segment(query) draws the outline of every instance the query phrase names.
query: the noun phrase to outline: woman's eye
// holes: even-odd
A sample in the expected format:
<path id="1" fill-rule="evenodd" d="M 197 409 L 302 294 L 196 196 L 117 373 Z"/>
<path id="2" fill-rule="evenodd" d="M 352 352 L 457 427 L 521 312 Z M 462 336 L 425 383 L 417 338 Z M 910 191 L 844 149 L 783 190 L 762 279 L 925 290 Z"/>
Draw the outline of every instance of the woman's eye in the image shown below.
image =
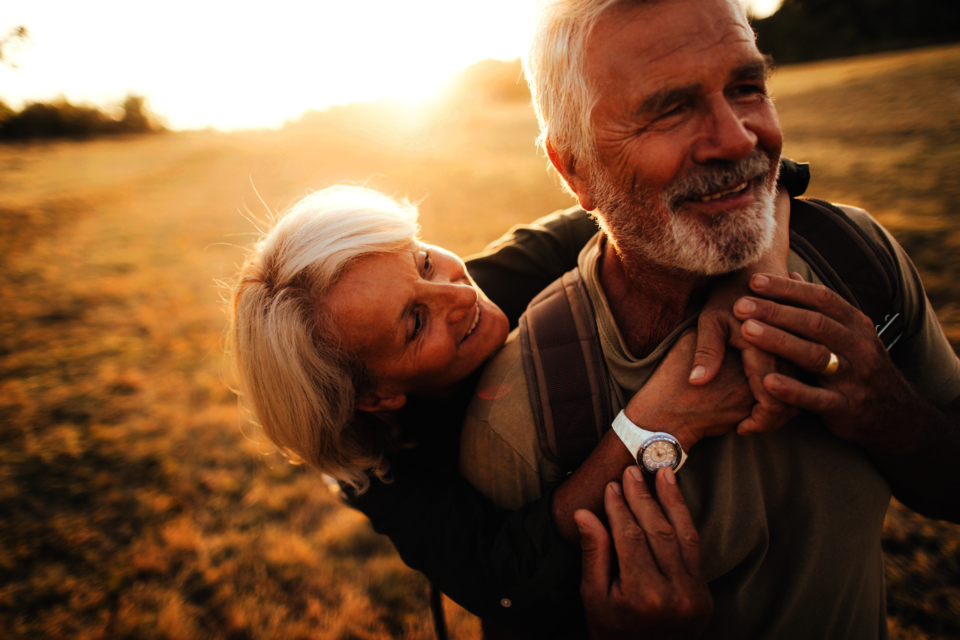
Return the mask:
<path id="1" fill-rule="evenodd" d="M 432 261 L 429 250 L 427 251 L 424 258 L 423 269 L 426 274 L 431 270 L 432 266 Z"/>
<path id="2" fill-rule="evenodd" d="M 417 337 L 421 330 L 423 325 L 423 317 L 422 312 L 418 310 L 415 313 L 415 323 L 413 333 L 411 339 L 413 339 Z"/>

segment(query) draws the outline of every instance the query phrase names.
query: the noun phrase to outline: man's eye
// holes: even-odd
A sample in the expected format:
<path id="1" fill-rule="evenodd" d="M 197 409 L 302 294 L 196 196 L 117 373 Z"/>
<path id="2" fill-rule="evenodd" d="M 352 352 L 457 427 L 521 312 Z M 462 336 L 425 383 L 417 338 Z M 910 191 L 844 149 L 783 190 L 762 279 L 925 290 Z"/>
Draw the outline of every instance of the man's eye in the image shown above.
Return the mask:
<path id="1" fill-rule="evenodd" d="M 743 97 L 761 94 L 761 95 L 765 95 L 766 91 L 763 86 L 755 84 L 746 84 L 744 85 L 740 85 L 735 88 L 735 94 Z"/>
<path id="2" fill-rule="evenodd" d="M 668 121 L 674 118 L 681 117 L 686 112 L 687 106 L 686 104 L 677 104 L 665 108 L 656 118 L 656 120 L 663 121 Z"/>
<path id="3" fill-rule="evenodd" d="M 427 251 L 424 258 L 423 269 L 426 274 L 431 270 L 432 266 L 432 261 L 431 256 L 429 251 Z"/>
<path id="4" fill-rule="evenodd" d="M 415 339 L 421 331 L 423 324 L 423 317 L 422 312 L 418 310 L 415 313 L 415 323 L 413 333 L 411 339 Z"/>

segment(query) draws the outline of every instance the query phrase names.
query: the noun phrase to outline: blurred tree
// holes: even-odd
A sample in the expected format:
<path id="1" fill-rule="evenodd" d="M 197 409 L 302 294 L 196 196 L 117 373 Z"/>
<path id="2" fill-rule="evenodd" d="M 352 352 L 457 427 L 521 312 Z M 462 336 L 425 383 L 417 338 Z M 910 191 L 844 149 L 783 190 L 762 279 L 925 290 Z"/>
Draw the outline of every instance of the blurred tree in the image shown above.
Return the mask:
<path id="1" fill-rule="evenodd" d="M 513 102 L 529 102 L 530 96 L 528 86 L 524 80 L 520 60 L 508 61 L 485 59 L 473 64 L 452 76 L 440 91 L 443 97 L 454 102 L 481 104 Z"/>
<path id="2" fill-rule="evenodd" d="M 124 128 L 130 132 L 143 133 L 153 131 L 153 126 L 149 118 L 145 112 L 145 99 L 141 96 L 137 96 L 130 94 L 125 100 L 123 106 L 124 114 L 121 122 Z"/>
<path id="3" fill-rule="evenodd" d="M 769 17 L 752 21 L 761 51 L 771 54 L 780 63 L 813 60 L 960 41 L 960 2 L 939 0 L 785 0 L 779 10 Z"/>
<path id="4" fill-rule="evenodd" d="M 0 62 L 8 65 L 12 67 L 17 67 L 14 63 L 10 61 L 9 51 L 23 45 L 27 40 L 29 35 L 27 29 L 23 26 L 13 27 L 6 35 L 0 38 Z"/>

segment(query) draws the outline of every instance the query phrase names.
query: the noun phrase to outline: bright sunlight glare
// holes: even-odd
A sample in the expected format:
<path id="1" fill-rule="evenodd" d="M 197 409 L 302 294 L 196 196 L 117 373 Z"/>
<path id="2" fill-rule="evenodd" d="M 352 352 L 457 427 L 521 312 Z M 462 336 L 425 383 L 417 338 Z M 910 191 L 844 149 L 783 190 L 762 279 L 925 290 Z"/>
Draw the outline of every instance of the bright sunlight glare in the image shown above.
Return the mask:
<path id="1" fill-rule="evenodd" d="M 151 109 L 176 129 L 213 127 L 224 130 L 276 126 L 309 110 L 385 97 L 415 100 L 434 92 L 450 74 L 484 58 L 515 59 L 522 53 L 535 0 L 491 0 L 481 3 L 440 0 L 369 0 L 365 2 L 276 0 L 270 3 L 216 0 L 168 0 L 160 4 L 125 0 L 32 0 L 4 5 L 0 12 L 0 35 L 21 24 L 29 30 L 30 42 L 11 59 L 16 68 L 0 64 L 0 99 L 16 109 L 29 101 L 48 101 L 60 98 L 106 107 L 120 103 L 127 92 L 146 96 Z M 758 15 L 780 0 L 749 0 Z"/>
<path id="2" fill-rule="evenodd" d="M 141 3 L 124 0 L 33 0 L 0 8 L 0 34 L 19 24 L 29 29 L 30 43 L 12 59 L 18 68 L 0 66 L 0 99 L 17 108 L 27 101 L 50 100 L 62 96 L 72 101 L 107 105 L 120 102 L 128 91 L 146 96 L 153 111 L 166 117 L 173 129 L 212 127 L 227 129 L 278 125 L 306 110 L 388 96 L 416 100 L 436 90 L 450 74 L 484 58 L 516 59 L 521 53 L 534 0 L 491 0 L 482 4 L 431 0 L 369 0 L 365 2 L 279 0 L 269 3 L 198 0 L 169 0 L 163 3 Z"/>

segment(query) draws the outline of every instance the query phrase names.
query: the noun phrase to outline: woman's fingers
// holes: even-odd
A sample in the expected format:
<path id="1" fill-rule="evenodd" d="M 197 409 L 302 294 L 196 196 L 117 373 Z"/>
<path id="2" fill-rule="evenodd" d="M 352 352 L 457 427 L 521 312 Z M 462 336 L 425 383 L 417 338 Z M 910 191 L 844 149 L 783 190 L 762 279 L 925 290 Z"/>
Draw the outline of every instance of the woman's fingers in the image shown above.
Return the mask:
<path id="1" fill-rule="evenodd" d="M 694 385 L 704 385 L 714 379 L 721 368 L 732 329 L 728 320 L 733 318 L 728 308 L 725 315 L 707 312 L 702 313 L 698 321 L 697 342 L 692 369 L 689 378 L 689 382 Z"/>

